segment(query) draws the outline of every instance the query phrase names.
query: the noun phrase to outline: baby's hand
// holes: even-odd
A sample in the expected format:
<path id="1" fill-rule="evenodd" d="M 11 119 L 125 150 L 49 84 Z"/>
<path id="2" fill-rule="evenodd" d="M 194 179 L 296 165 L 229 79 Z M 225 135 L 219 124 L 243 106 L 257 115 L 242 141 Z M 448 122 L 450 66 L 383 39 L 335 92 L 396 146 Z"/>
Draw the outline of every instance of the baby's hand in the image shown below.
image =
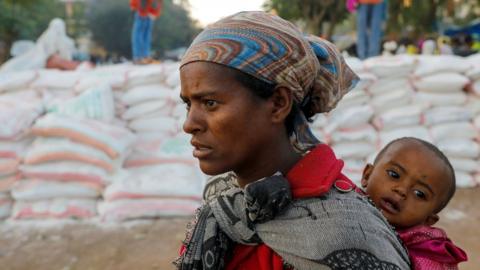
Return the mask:
<path id="1" fill-rule="evenodd" d="M 254 182 L 247 185 L 244 192 L 247 215 L 250 222 L 257 223 L 262 223 L 271 220 L 287 206 L 292 200 L 291 190 L 287 179 L 281 175 L 274 175 Z"/>

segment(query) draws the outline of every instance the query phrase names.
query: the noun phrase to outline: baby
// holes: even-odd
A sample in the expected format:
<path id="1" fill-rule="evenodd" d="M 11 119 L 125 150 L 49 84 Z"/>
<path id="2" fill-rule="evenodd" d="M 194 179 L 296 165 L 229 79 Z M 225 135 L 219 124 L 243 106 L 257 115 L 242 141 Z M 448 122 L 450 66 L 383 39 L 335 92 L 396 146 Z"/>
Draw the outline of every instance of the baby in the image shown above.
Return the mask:
<path id="1" fill-rule="evenodd" d="M 455 178 L 454 171 L 450 163 L 443 153 L 435 146 L 425 141 L 416 138 L 406 137 L 391 142 L 380 151 L 373 164 L 369 164 L 364 168 L 361 184 L 367 194 L 373 202 L 381 211 L 391 225 L 395 227 L 408 251 L 412 262 L 412 269 L 457 269 L 457 264 L 468 259 L 465 252 L 453 244 L 442 229 L 430 227 L 439 220 L 438 214 L 448 203 L 455 193 Z"/>

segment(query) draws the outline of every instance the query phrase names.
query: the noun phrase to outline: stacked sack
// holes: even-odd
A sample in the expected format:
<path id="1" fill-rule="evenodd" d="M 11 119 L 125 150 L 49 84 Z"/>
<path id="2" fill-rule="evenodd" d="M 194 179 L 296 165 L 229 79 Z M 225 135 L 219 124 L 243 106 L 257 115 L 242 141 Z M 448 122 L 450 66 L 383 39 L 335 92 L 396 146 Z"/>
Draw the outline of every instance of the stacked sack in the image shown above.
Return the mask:
<path id="1" fill-rule="evenodd" d="M 205 178 L 197 168 L 196 161 L 192 156 L 192 148 L 189 143 L 189 136 L 183 133 L 181 128 L 182 118 L 186 112 L 185 106 L 179 100 L 179 84 L 178 63 L 166 63 L 145 69 L 141 69 L 129 73 L 127 81 L 128 88 L 120 100 L 128 107 L 121 117 L 128 122 L 128 127 L 134 131 L 138 138 L 132 152 L 128 157 L 124 164 L 125 169 L 121 175 L 117 175 L 112 184 L 104 191 L 104 202 L 100 205 L 99 210 L 102 219 L 108 221 L 118 221 L 139 218 L 152 218 L 156 217 L 192 215 L 195 209 L 200 205 L 201 193 Z"/>
<path id="2" fill-rule="evenodd" d="M 37 137 L 26 153 L 23 164 L 20 168 L 23 178 L 15 184 L 12 190 L 12 196 L 15 200 L 11 218 L 17 219 L 42 218 L 89 218 L 97 215 L 97 201 L 105 187 L 119 170 L 123 161 L 135 139 L 134 135 L 125 128 L 111 124 L 113 120 L 113 100 L 111 89 L 106 85 L 91 89 L 72 99 L 66 100 L 61 104 L 50 104 L 47 108 L 48 114 L 37 120 L 32 129 L 32 134 Z"/>
<path id="3" fill-rule="evenodd" d="M 393 140 L 401 137 L 408 136 L 418 137 L 425 140 L 430 141 L 427 130 L 421 123 L 422 106 L 414 102 L 414 90 L 410 83 L 409 76 L 413 71 L 416 62 L 413 58 L 406 56 L 378 57 L 368 59 L 364 63 L 366 68 L 376 75 L 378 79 L 367 89 L 372 96 L 371 104 L 375 112 L 372 122 L 378 132 L 379 136 L 377 151 Z M 377 153 L 373 152 L 367 161 L 372 162 L 374 157 Z"/>
<path id="4" fill-rule="evenodd" d="M 99 213 L 103 221 L 122 221 L 131 219 L 146 218 L 153 218 L 175 216 L 191 216 L 201 203 L 201 192 L 204 185 L 204 177 L 200 171 L 193 165 L 179 162 L 166 162 L 166 163 L 137 167 L 131 167 L 123 171 L 123 175 L 118 175 L 110 186 L 108 186 L 104 193 L 104 200 L 99 207 Z"/>
<path id="5" fill-rule="evenodd" d="M 75 92 L 72 90 L 77 82 L 85 75 L 86 71 L 63 71 L 51 69 L 46 69 L 37 71 L 38 77 L 31 83 L 30 87 L 37 92 L 42 95 L 45 104 L 49 104 L 51 102 L 56 102 L 75 97 Z"/>
<path id="6" fill-rule="evenodd" d="M 366 159 L 376 148 L 377 138 L 377 134 L 370 122 L 374 112 L 373 107 L 369 105 L 370 101 L 370 96 L 366 89 L 376 80 L 375 75 L 363 69 L 363 65 L 351 63 L 352 59 L 347 59 L 348 63 L 351 64 L 354 70 L 359 75 L 360 80 L 354 89 L 347 93 L 334 110 L 328 114 L 326 123 L 323 129 L 326 140 L 333 148 L 337 155 L 344 160 L 345 164 L 343 172 L 355 182 L 359 183 L 362 171 L 366 163 Z"/>
<path id="7" fill-rule="evenodd" d="M 12 201 L 10 192 L 15 182 L 20 179 L 20 173 L 18 168 L 27 148 L 31 144 L 30 128 L 35 119 L 39 117 L 43 110 L 41 99 L 32 91 L 25 91 L 22 89 L 3 84 L 0 88 L 8 93 L 0 96 L 0 191 L 0 219 L 6 218 L 10 216 Z M 20 82 L 17 79 L 16 83 Z"/>
<path id="8" fill-rule="evenodd" d="M 414 77 L 412 82 L 417 91 L 416 98 L 417 102 L 422 103 L 426 108 L 423 119 L 424 125 L 428 127 L 433 143 L 439 147 L 446 155 L 449 159 L 454 167 L 458 186 L 465 187 L 475 186 L 476 182 L 474 176 L 478 169 L 478 159 L 480 152 L 480 148 L 476 140 L 477 132 L 472 122 L 473 118 L 473 114 L 468 105 L 468 96 L 463 90 L 470 82 L 469 78 L 463 74 L 471 68 L 465 58 L 453 56 L 423 56 L 419 58 L 419 64 L 413 75 Z"/>
<path id="9" fill-rule="evenodd" d="M 126 109 L 120 117 L 128 123 L 128 127 L 136 133 L 141 138 L 161 138 L 166 136 L 170 136 L 178 132 L 178 126 L 171 115 L 173 105 L 172 97 L 173 93 L 172 89 L 165 84 L 166 75 L 164 69 L 164 65 L 152 65 L 130 71 L 127 75 L 127 89 L 120 99 L 122 104 L 126 105 Z"/>
<path id="10" fill-rule="evenodd" d="M 126 109 L 126 105 L 122 103 L 121 98 L 126 85 L 128 72 L 134 68 L 128 64 L 120 64 L 118 65 L 112 65 L 96 67 L 96 68 L 84 74 L 77 82 L 74 86 L 74 92 L 78 94 L 82 93 L 92 88 L 98 87 L 100 85 L 106 86 L 111 88 L 114 98 L 115 114 L 116 118 L 113 120 L 115 125 L 126 126 L 125 122 L 121 120 L 121 116 Z"/>

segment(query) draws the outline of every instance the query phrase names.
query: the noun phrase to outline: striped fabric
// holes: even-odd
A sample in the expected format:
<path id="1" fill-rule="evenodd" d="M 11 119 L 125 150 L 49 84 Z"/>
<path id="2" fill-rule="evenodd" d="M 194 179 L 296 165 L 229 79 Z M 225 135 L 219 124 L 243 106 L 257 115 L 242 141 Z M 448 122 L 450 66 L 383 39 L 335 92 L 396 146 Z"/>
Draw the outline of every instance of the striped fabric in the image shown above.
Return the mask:
<path id="1" fill-rule="evenodd" d="M 182 66 L 195 61 L 206 61 L 224 65 L 244 72 L 266 82 L 287 87 L 292 90 L 296 101 L 300 106 L 309 108 L 312 114 L 326 112 L 334 108 L 338 102 L 357 82 L 358 78 L 345 63 L 343 58 L 334 45 L 323 39 L 312 36 L 306 36 L 293 24 L 279 17 L 263 12 L 256 11 L 252 12 L 241 12 L 225 18 L 209 26 L 196 37 L 182 60 Z M 296 134 L 297 140 L 311 137 L 300 134 Z M 298 132 L 304 132 L 305 128 L 298 128 Z M 315 141 L 308 145 L 315 145 Z M 305 124 L 298 121 L 300 125 Z"/>

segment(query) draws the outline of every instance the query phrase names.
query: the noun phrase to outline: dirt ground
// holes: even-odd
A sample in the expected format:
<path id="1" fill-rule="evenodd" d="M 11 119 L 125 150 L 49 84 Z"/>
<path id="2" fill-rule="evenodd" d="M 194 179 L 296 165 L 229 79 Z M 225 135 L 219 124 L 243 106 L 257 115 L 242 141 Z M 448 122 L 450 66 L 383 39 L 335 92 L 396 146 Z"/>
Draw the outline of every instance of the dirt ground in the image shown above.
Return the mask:
<path id="1" fill-rule="evenodd" d="M 96 221 L 82 222 L 69 221 L 60 223 L 51 221 L 33 222 L 6 222 L 0 223 L 0 269 L 5 270 L 121 270 L 142 270 L 173 269 L 171 262 L 176 255 L 180 242 L 184 236 L 184 229 L 187 219 L 176 218 L 150 221 L 135 221 L 118 224 L 102 224 Z M 444 228 L 455 242 L 466 250 L 470 258 L 470 262 L 459 265 L 461 270 L 478 270 L 480 265 L 480 212 L 477 207 L 480 206 L 480 189 L 458 190 L 448 208 L 443 211 L 439 226 Z"/>

